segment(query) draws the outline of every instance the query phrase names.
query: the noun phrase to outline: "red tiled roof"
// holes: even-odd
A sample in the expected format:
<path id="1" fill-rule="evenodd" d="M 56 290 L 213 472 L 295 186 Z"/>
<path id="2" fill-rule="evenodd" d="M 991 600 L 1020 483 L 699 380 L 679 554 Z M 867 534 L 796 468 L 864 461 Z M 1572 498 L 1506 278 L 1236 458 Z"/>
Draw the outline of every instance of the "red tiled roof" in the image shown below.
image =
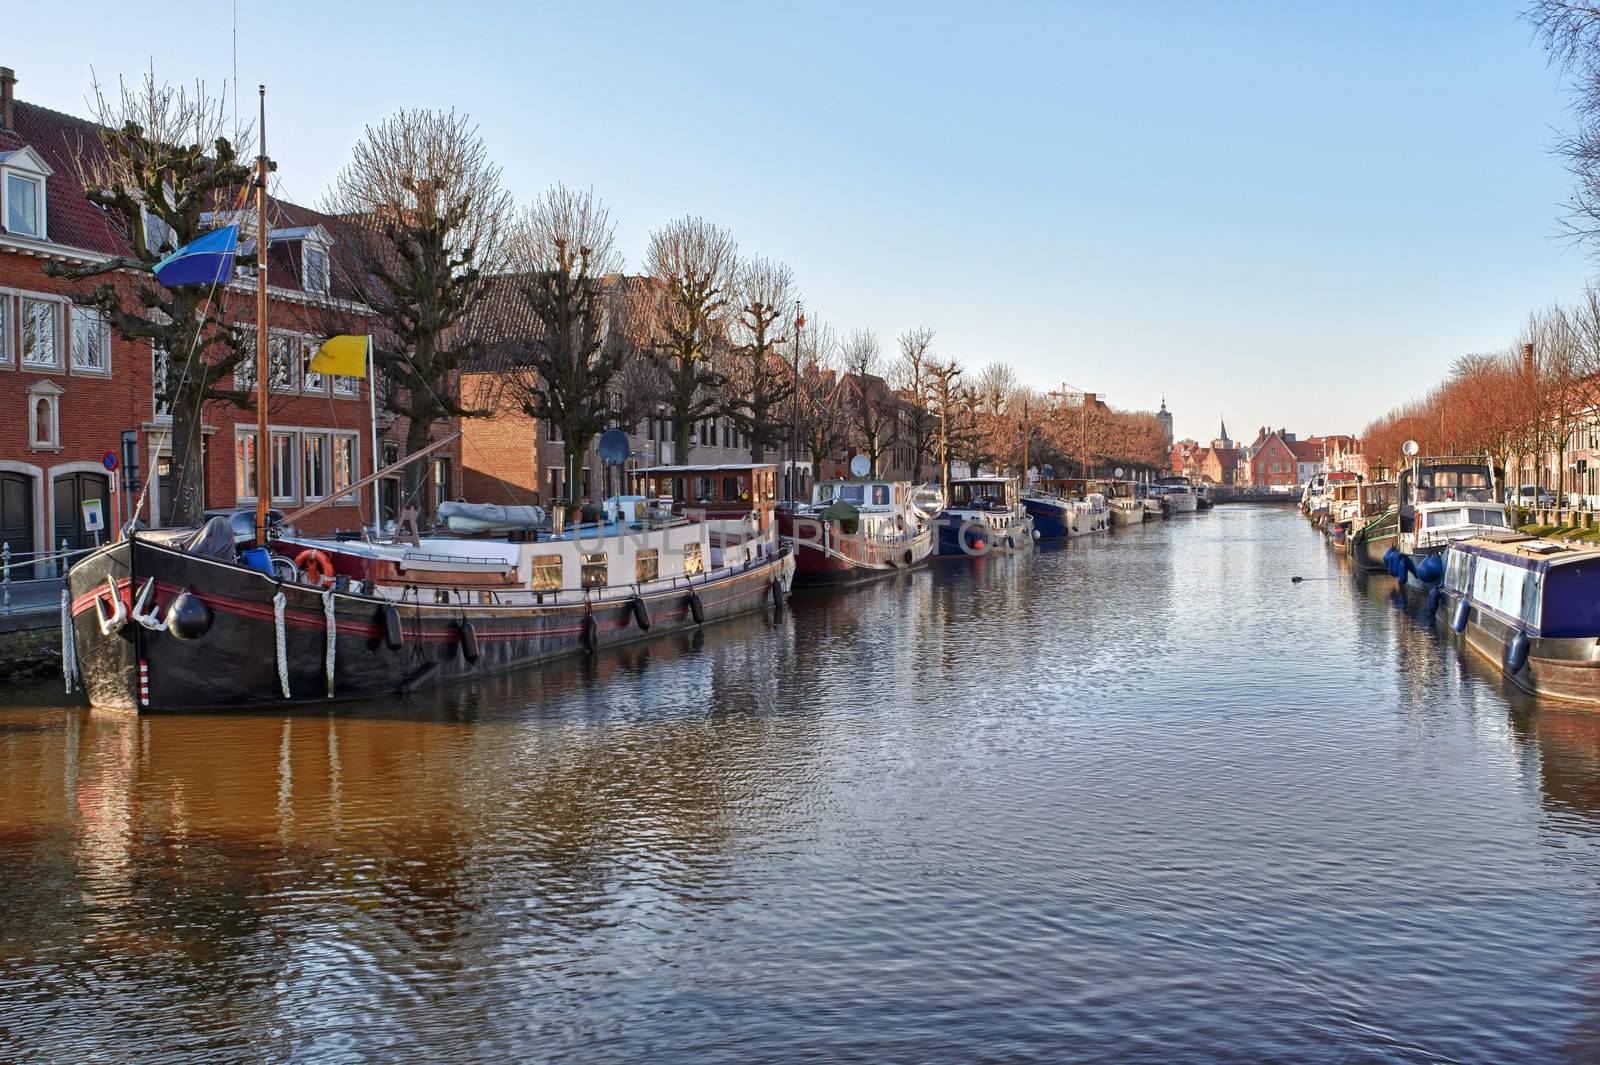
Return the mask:
<path id="1" fill-rule="evenodd" d="M 1324 456 L 1324 450 L 1321 444 L 1309 440 L 1303 441 L 1295 440 L 1286 442 L 1298 461 L 1312 462 L 1321 461 Z"/>
<path id="2" fill-rule="evenodd" d="M 132 254 L 127 235 L 113 217 L 86 198 L 78 173 L 83 159 L 96 157 L 102 150 L 95 122 L 18 100 L 14 104 L 14 131 L 0 129 L 0 153 L 28 147 L 36 151 L 53 172 L 46 185 L 47 236 L 50 242 L 72 248 L 112 255 Z M 273 198 L 269 204 L 269 224 L 273 230 L 321 224 L 337 242 L 339 219 L 290 202 Z M 301 288 L 297 260 L 287 274 L 280 268 L 273 276 L 273 284 L 288 288 Z"/>
<path id="3" fill-rule="evenodd" d="M 9 151 L 28 146 L 40 155 L 53 172 L 46 184 L 46 197 L 48 236 L 51 242 L 71 247 L 113 255 L 128 254 L 127 238 L 115 227 L 105 213 L 85 197 L 77 174 L 81 154 L 99 151 L 99 139 L 93 122 L 16 100 L 14 115 L 15 131 L 0 130 L 0 150 Z"/>

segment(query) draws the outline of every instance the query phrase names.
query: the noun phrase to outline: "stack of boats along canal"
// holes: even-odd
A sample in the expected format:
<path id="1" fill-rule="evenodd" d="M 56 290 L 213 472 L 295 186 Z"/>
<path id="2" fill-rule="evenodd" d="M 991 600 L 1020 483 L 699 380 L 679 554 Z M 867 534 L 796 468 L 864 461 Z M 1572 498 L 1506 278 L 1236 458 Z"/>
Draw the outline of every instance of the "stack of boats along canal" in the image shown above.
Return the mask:
<path id="1" fill-rule="evenodd" d="M 1111 512 L 1104 495 L 1094 489 L 1087 479 L 1056 478 L 1052 477 L 1036 481 L 1021 496 L 1021 506 L 1032 521 L 1035 538 L 1042 542 L 1054 542 L 1108 529 L 1111 521 Z"/>
<path id="2" fill-rule="evenodd" d="M 868 478 L 870 461 L 860 454 L 851 459 L 852 480 L 819 481 L 813 488 L 812 502 L 778 511 L 779 530 L 796 559 L 795 583 L 800 585 L 845 584 L 885 577 L 923 565 L 932 554 L 936 540 L 934 520 L 942 509 L 943 496 L 937 487 Z"/>
<path id="3" fill-rule="evenodd" d="M 1195 513 L 1199 508 L 1199 501 L 1191 481 L 1187 476 L 1167 476 L 1157 480 L 1151 491 L 1160 495 L 1164 500 L 1169 514 Z"/>
<path id="4" fill-rule="evenodd" d="M 1418 458 L 1418 444 L 1408 440 L 1402 448 L 1413 464 L 1399 473 L 1397 488 L 1397 532 L 1395 545 L 1383 553 L 1385 569 L 1407 589 L 1430 595 L 1431 602 L 1445 572 L 1445 552 L 1451 543 L 1508 529 L 1505 509 L 1496 499 L 1496 480 L 1494 468 L 1480 459 L 1453 457 Z"/>
<path id="5" fill-rule="evenodd" d="M 1036 537 L 1034 522 L 1022 505 L 1017 478 L 995 476 L 977 476 L 950 480 L 950 497 L 936 519 L 938 540 L 937 555 L 941 557 L 979 557 L 995 550 L 1015 550 L 1030 547 Z"/>
<path id="6" fill-rule="evenodd" d="M 468 677 L 681 629 L 782 602 L 792 579 L 795 559 L 779 546 L 774 519 L 776 465 L 663 467 L 640 472 L 637 495 L 614 497 L 571 529 L 562 510 L 545 519 L 535 508 L 458 508 L 455 516 L 469 528 L 504 528 L 504 538 L 417 537 L 415 527 L 389 544 L 293 536 L 288 523 L 334 501 L 332 495 L 270 526 L 267 493 L 258 493 L 255 547 L 240 551 L 227 517 L 217 517 L 199 530 L 150 532 L 131 529 L 74 564 L 67 577 L 71 632 L 63 631 L 64 669 L 81 676 L 91 705 L 136 711 L 275 707 L 304 702 L 392 695 L 435 681 Z M 179 249 L 155 269 L 162 284 L 215 286 L 231 283 L 238 244 L 236 224 Z M 262 142 L 254 182 L 257 232 L 267 232 L 267 150 Z M 257 351 L 268 351 L 267 269 L 257 269 Z M 452 435 L 348 486 L 351 493 L 453 441 Z M 257 440 L 269 440 L 267 373 L 258 373 Z M 272 484 L 268 447 L 257 448 L 256 484 Z M 609 464 L 619 464 L 617 442 L 601 442 Z"/>
<path id="7" fill-rule="evenodd" d="M 1449 545 L 1436 624 L 1443 624 L 1473 650 L 1496 663 L 1507 678 L 1530 693 L 1600 704 L 1600 547 L 1555 542 L 1509 531 L 1489 532 Z"/>
<path id="8" fill-rule="evenodd" d="M 1327 492 L 1327 507 L 1323 531 L 1333 545 L 1342 548 L 1347 545 L 1351 532 L 1368 519 L 1393 507 L 1395 486 L 1393 482 L 1364 482 L 1354 474 L 1348 474 L 1336 480 L 1330 480 Z"/>

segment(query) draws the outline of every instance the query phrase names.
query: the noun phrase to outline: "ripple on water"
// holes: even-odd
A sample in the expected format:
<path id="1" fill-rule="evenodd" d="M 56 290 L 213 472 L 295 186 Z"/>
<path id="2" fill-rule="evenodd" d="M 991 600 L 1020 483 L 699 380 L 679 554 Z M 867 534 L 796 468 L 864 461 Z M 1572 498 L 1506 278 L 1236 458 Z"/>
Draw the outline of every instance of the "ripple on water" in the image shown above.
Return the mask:
<path id="1" fill-rule="evenodd" d="M 409 701 L 340 708 L 330 715 L 117 719 L 23 698 L 0 714 L 0 1056 L 53 1060 L 366 1060 L 386 1054 L 435 1060 L 886 1061 L 1508 1061 L 1594 1058 L 1600 949 L 1594 898 L 1600 801 L 1600 716 L 1535 707 L 1389 602 L 1390 582 L 1354 578 L 1291 510 L 1238 506 L 1016 557 L 946 565 L 857 592 L 798 595 L 787 612 Z"/>

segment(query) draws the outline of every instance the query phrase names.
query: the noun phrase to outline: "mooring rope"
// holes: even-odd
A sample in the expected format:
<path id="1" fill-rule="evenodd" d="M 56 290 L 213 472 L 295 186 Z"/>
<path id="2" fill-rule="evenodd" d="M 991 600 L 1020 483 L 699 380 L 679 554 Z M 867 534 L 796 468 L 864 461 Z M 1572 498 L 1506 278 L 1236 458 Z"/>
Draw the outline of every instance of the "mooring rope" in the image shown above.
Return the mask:
<path id="1" fill-rule="evenodd" d="M 280 589 L 273 598 L 275 626 L 276 662 L 282 694 L 285 699 L 291 698 L 288 673 L 285 620 L 286 597 Z"/>
<path id="2" fill-rule="evenodd" d="M 326 588 L 322 595 L 326 632 L 325 666 L 326 678 L 326 694 L 329 699 L 334 697 L 335 660 L 336 656 L 337 630 L 333 593 L 333 588 Z"/>

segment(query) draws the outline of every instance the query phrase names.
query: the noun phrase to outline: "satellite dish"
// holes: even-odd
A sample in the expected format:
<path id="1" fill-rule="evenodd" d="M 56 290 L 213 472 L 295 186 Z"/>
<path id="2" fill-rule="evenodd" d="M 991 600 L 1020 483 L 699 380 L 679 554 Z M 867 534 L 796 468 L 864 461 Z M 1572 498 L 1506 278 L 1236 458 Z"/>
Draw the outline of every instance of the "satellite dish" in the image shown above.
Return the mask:
<path id="1" fill-rule="evenodd" d="M 1405 456 L 1410 457 L 1415 457 L 1419 452 L 1420 448 L 1418 444 L 1415 440 L 1406 440 L 1402 446 L 1402 450 Z"/>
<path id="2" fill-rule="evenodd" d="M 867 477 L 871 469 L 871 463 L 867 456 L 859 454 L 851 458 L 849 465 L 850 472 L 853 477 L 860 478 Z"/>
<path id="3" fill-rule="evenodd" d="M 613 428 L 602 434 L 599 440 L 597 450 L 602 461 L 609 466 L 620 466 L 625 464 L 631 450 L 627 434 L 621 429 Z"/>
<path id="4" fill-rule="evenodd" d="M 1115 478 L 1120 479 L 1124 477 L 1125 472 L 1123 467 L 1118 466 L 1113 470 Z"/>

